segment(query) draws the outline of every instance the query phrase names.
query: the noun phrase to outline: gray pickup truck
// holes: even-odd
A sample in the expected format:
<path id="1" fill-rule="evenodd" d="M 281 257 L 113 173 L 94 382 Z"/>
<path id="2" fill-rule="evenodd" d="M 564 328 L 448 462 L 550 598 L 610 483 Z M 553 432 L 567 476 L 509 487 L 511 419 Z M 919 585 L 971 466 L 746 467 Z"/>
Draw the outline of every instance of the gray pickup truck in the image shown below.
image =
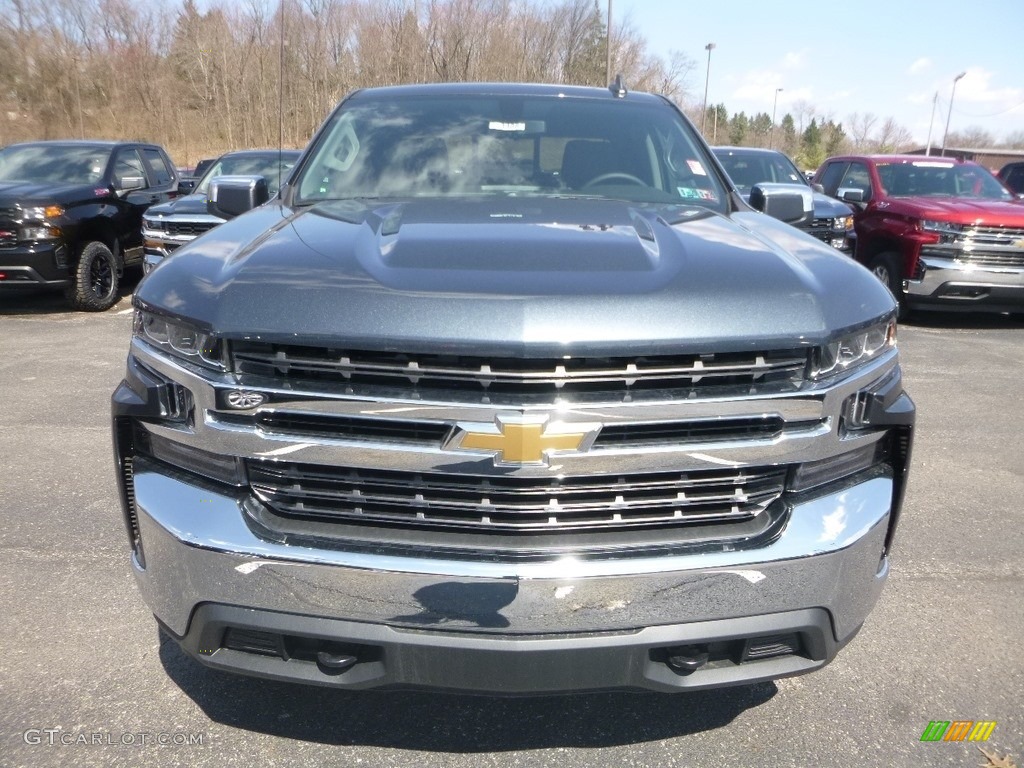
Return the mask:
<path id="1" fill-rule="evenodd" d="M 614 88 L 451 84 L 362 90 L 347 97 L 318 132 L 275 199 L 257 208 L 256 184 L 235 176 L 212 181 L 207 205 L 227 222 L 156 266 L 138 287 L 126 377 L 113 396 L 114 446 L 133 574 L 160 627 L 201 663 L 220 670 L 349 689 L 416 686 L 504 695 L 627 688 L 681 691 L 780 678 L 822 668 L 860 629 L 882 590 L 906 484 L 915 410 L 903 387 L 896 343 L 895 301 L 872 274 L 834 249 L 748 207 L 686 117 L 666 98 Z M 788 221 L 803 215 L 800 200 L 768 189 L 759 207 Z"/>

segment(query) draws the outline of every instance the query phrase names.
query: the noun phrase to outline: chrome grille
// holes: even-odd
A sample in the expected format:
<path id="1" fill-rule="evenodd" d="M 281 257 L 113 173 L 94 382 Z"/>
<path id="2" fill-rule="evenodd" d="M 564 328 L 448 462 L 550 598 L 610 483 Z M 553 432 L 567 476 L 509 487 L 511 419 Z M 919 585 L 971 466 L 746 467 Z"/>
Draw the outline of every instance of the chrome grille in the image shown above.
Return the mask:
<path id="1" fill-rule="evenodd" d="M 832 218 L 814 218 L 810 224 L 805 229 L 806 232 L 819 239 L 826 242 L 830 241 L 832 237 Z"/>
<path id="2" fill-rule="evenodd" d="M 956 261 L 984 266 L 1020 268 L 1024 266 L 1024 228 L 975 226 L 966 228 L 956 239 L 956 244 L 960 249 L 955 256 Z"/>
<path id="3" fill-rule="evenodd" d="M 361 351 L 235 341 L 232 347 L 233 369 L 239 373 L 288 380 L 307 380 L 421 389 L 458 390 L 521 395 L 599 392 L 618 393 L 649 389 L 702 390 L 713 387 L 738 386 L 751 387 L 775 383 L 798 385 L 804 380 L 807 358 L 806 350 L 790 350 L 697 355 L 659 355 L 627 357 L 549 358 L 489 358 L 454 355 L 423 355 Z"/>
<path id="4" fill-rule="evenodd" d="M 1016 242 L 1024 240 L 1024 228 L 975 226 L 966 228 L 959 239 L 963 242 L 978 245 L 1013 246 Z"/>
<path id="5" fill-rule="evenodd" d="M 552 532 L 578 530 L 592 531 L 748 521 L 766 510 L 784 491 L 786 469 L 728 469 L 691 472 L 545 478 L 381 471 L 252 460 L 248 462 L 249 479 L 254 495 L 278 514 L 286 517 L 409 528 L 458 529 L 481 532 Z"/>
<path id="6" fill-rule="evenodd" d="M 163 228 L 163 232 L 169 235 L 182 236 L 197 236 L 215 228 L 218 224 L 214 222 L 200 221 L 191 222 L 193 221 L 169 220 L 164 221 Z"/>
<path id="7" fill-rule="evenodd" d="M 17 231 L 16 226 L 0 223 L 0 248 L 5 248 L 17 246 Z"/>

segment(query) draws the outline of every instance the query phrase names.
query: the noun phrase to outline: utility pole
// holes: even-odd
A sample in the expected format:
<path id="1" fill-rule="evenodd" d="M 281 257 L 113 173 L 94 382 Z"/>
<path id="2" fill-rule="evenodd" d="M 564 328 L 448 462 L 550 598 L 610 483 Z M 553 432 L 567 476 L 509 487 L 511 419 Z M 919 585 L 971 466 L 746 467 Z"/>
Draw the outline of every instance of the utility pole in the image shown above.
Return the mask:
<path id="1" fill-rule="evenodd" d="M 932 126 L 935 125 L 935 106 L 939 100 L 939 93 L 937 90 L 934 96 L 932 96 L 932 119 L 928 121 L 928 142 L 925 146 L 924 152 L 926 156 L 932 154 Z"/>
<path id="2" fill-rule="evenodd" d="M 776 115 L 777 103 L 779 91 L 780 92 L 784 90 L 781 86 L 775 89 L 775 95 L 773 105 L 772 122 L 769 149 L 774 149 L 774 139 Z"/>
<path id="3" fill-rule="evenodd" d="M 712 42 L 706 45 L 705 48 L 708 52 L 705 88 L 702 112 L 701 129 L 702 136 L 705 132 L 706 118 L 708 90 L 710 71 L 711 52 L 717 45 Z"/>
<path id="4" fill-rule="evenodd" d="M 606 84 L 610 85 L 612 81 L 611 74 L 611 62 L 612 58 L 611 53 L 612 12 L 612 0 L 608 0 L 607 11 L 606 47 Z"/>
<path id="5" fill-rule="evenodd" d="M 954 78 L 952 87 L 951 96 L 944 135 L 942 143 L 942 156 L 945 156 L 946 144 L 951 117 L 954 96 L 955 96 L 956 83 L 966 75 L 966 71 L 960 73 Z"/>

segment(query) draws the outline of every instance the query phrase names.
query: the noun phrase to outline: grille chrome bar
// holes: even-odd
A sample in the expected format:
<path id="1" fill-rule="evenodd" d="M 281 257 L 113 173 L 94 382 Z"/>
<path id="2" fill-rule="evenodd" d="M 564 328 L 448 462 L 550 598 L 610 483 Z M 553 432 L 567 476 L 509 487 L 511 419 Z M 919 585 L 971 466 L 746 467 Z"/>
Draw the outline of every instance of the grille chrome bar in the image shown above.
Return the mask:
<path id="1" fill-rule="evenodd" d="M 787 469 L 743 470 L 728 469 L 689 473 L 636 474 L 616 477 L 524 478 L 372 471 L 282 462 L 250 461 L 248 467 L 251 486 L 257 497 L 277 513 L 287 517 L 367 523 L 405 527 L 450 528 L 481 531 L 517 531 L 608 530 L 629 527 L 679 525 L 714 522 L 745 521 L 757 516 L 783 493 Z"/>
<path id="2" fill-rule="evenodd" d="M 773 382 L 799 384 L 805 376 L 807 351 L 791 350 L 699 355 L 658 355 L 627 358 L 584 358 L 494 359 L 453 355 L 449 356 L 367 352 L 245 342 L 232 344 L 233 367 L 237 373 L 291 379 L 332 380 L 341 382 L 457 389 L 474 388 L 528 393 L 537 391 L 620 390 L 655 388 L 703 388 L 716 386 L 755 385 Z"/>
<path id="3" fill-rule="evenodd" d="M 433 446 L 441 444 L 454 426 L 454 422 L 394 418 L 386 419 L 334 414 L 296 412 L 283 410 L 243 414 L 220 412 L 215 417 L 218 422 L 243 427 L 256 428 L 267 434 L 312 439 L 333 439 L 377 442 L 388 441 Z M 606 424 L 597 436 L 594 447 L 612 448 L 674 444 L 688 444 L 744 440 L 772 440 L 781 436 L 787 428 L 798 430 L 819 427 L 822 423 L 820 419 L 787 423 L 779 416 L 753 416 L 741 418 L 681 420 Z"/>

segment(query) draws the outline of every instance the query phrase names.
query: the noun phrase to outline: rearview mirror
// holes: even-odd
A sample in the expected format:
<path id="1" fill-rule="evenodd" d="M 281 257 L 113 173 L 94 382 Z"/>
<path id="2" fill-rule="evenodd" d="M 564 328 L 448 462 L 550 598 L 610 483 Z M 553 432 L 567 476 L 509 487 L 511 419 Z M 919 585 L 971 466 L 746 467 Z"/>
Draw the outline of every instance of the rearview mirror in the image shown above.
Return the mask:
<path id="1" fill-rule="evenodd" d="M 269 191 L 266 179 L 262 176 L 220 176 L 212 179 L 209 186 L 207 202 L 207 211 L 212 215 L 228 220 L 251 210 L 269 200 Z"/>
<path id="2" fill-rule="evenodd" d="M 125 193 L 145 188 L 146 186 L 146 178 L 139 176 L 126 176 L 121 178 L 118 190 L 121 193 Z"/>
<path id="3" fill-rule="evenodd" d="M 750 196 L 750 205 L 757 210 L 794 226 L 798 226 L 813 219 L 813 198 L 811 189 L 802 185 L 793 184 L 759 183 L 752 188 Z"/>

